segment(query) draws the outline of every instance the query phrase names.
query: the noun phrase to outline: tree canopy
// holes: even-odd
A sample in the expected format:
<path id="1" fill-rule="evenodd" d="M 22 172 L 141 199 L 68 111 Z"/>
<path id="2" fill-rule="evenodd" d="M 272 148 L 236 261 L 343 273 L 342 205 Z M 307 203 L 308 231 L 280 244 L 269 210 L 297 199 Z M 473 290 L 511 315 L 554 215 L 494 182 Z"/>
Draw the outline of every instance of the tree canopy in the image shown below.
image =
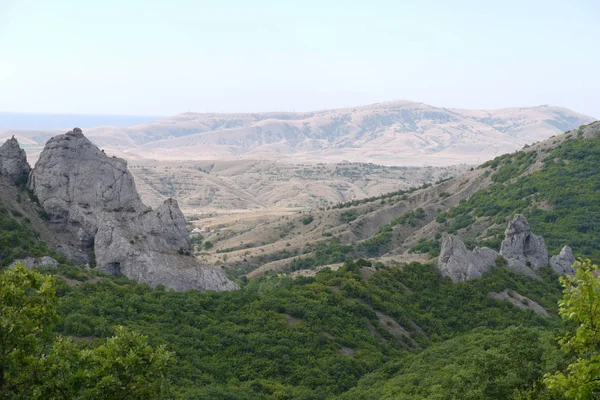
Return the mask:
<path id="1" fill-rule="evenodd" d="M 163 347 L 155 348 L 149 345 L 147 337 L 118 326 L 115 335 L 96 345 L 88 345 L 54 334 L 53 327 L 59 322 L 54 278 L 29 270 L 21 264 L 0 272 L 0 398 L 13 399 L 123 399 L 160 399 L 169 398 L 171 393 L 169 381 L 166 377 L 166 372 L 173 360 L 173 355 Z"/>
<path id="2" fill-rule="evenodd" d="M 567 276 L 559 278 L 564 288 L 564 297 L 559 303 L 561 317 L 570 325 L 571 330 L 558 341 L 565 351 L 576 355 L 576 359 L 568 365 L 565 371 L 560 371 L 545 377 L 546 384 L 557 393 L 561 393 L 570 398 L 581 400 L 596 399 L 600 398 L 600 279 L 598 267 L 589 260 L 580 260 L 575 263 L 576 273 L 574 277 Z"/>

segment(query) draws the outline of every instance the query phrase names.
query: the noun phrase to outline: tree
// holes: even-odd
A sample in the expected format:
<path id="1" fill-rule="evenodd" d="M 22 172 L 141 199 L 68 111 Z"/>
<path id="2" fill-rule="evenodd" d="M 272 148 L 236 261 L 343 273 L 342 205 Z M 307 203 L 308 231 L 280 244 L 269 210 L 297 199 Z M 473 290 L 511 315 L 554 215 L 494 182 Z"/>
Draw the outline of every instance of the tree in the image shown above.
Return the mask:
<path id="1" fill-rule="evenodd" d="M 40 379 L 31 398 L 38 399 L 130 399 L 134 400 L 157 399 L 166 399 L 171 397 L 170 382 L 165 376 L 174 356 L 163 347 L 154 348 L 149 345 L 147 337 L 118 326 L 115 336 L 96 348 L 79 349 L 70 338 L 58 337 L 51 351 L 40 363 Z"/>
<path id="2" fill-rule="evenodd" d="M 52 329 L 59 319 L 56 312 L 57 298 L 55 292 L 55 279 L 30 270 L 20 264 L 0 273 L 0 398 L 55 399 L 164 399 L 170 397 L 170 383 L 166 376 L 167 371 L 173 360 L 173 354 L 162 347 L 155 348 L 150 345 L 147 337 L 118 326 L 115 336 L 95 347 L 74 343 L 73 339 L 54 335 Z"/>
<path id="3" fill-rule="evenodd" d="M 31 380 L 35 365 L 33 361 L 39 357 L 39 352 L 48 346 L 51 340 L 53 326 L 58 320 L 56 309 L 57 300 L 55 294 L 54 279 L 29 270 L 23 264 L 19 264 L 15 267 L 5 270 L 0 276 L 0 394 L 5 391 L 22 391 Z"/>
<path id="4" fill-rule="evenodd" d="M 521 327 L 511 327 L 506 330 L 506 335 L 503 341 L 499 341 L 496 347 L 487 350 L 476 357 L 474 363 L 476 367 L 474 376 L 477 388 L 481 391 L 482 398 L 489 399 L 507 399 L 515 396 L 515 392 L 527 390 L 532 384 L 540 379 L 542 375 L 542 360 L 544 352 L 544 348 L 539 336 L 539 332 Z"/>
<path id="5" fill-rule="evenodd" d="M 565 371 L 559 371 L 552 375 L 546 375 L 544 381 L 550 389 L 569 398 L 585 400 L 600 398 L 600 278 L 598 274 L 598 266 L 592 264 L 590 260 L 579 260 L 572 266 L 577 270 L 574 277 L 561 277 L 561 283 L 564 288 L 564 297 L 559 303 L 561 317 L 572 325 L 573 329 L 560 339 L 559 343 L 566 352 L 574 352 L 577 356 L 576 361 L 570 364 Z"/>

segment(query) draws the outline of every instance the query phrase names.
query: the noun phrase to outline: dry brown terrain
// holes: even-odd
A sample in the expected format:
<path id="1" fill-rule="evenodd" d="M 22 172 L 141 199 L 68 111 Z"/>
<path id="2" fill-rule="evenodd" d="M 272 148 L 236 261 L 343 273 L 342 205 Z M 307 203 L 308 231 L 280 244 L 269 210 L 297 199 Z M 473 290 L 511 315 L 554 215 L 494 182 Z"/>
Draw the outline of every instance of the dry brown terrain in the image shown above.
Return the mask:
<path id="1" fill-rule="evenodd" d="M 183 114 L 148 124 L 126 128 L 102 127 L 87 130 L 85 134 L 110 155 L 125 158 L 136 180 L 136 185 L 146 205 L 156 206 L 170 196 L 177 199 L 192 228 L 203 228 L 204 241 L 215 244 L 211 249 L 198 248 L 198 255 L 204 262 L 229 269 L 237 275 L 283 269 L 294 259 L 310 256 L 310 245 L 334 237 L 345 243 L 354 245 L 370 237 L 392 219 L 418 207 L 426 211 L 425 225 L 416 227 L 396 226 L 389 251 L 379 258 L 389 263 L 422 259 L 422 255 L 407 254 L 406 250 L 417 240 L 435 231 L 434 214 L 449 207 L 490 183 L 481 169 L 472 171 L 470 166 L 589 122 L 590 118 L 562 108 L 542 106 L 485 111 L 444 109 L 412 102 L 390 102 L 361 107 L 305 113 L 220 114 Z M 15 134 L 27 152 L 30 163 L 34 163 L 42 145 L 58 131 L 0 131 L 0 140 Z M 396 195 L 341 209 L 333 207 L 341 202 L 364 199 L 437 181 L 452 176 L 460 177 L 405 195 Z"/>
<path id="2" fill-rule="evenodd" d="M 113 154 L 135 162 L 145 160 L 276 160 L 294 163 L 335 162 L 370 162 L 387 165 L 443 166 L 461 164 L 476 164 L 496 156 L 588 123 L 594 119 L 563 108 L 546 106 L 513 108 L 493 110 L 465 110 L 441 108 L 407 101 L 397 101 L 350 108 L 300 113 L 289 112 L 233 114 L 206 114 L 186 113 L 147 124 L 125 128 L 115 127 L 102 127 L 87 129 L 84 133 L 96 144 Z M 29 152 L 31 160 L 35 159 L 44 142 L 59 131 L 2 131 L 0 140 L 14 134 Z"/>
<path id="3" fill-rule="evenodd" d="M 465 165 L 446 167 L 388 167 L 370 164 L 347 163 L 341 164 L 295 164 L 267 161 L 243 160 L 239 161 L 195 162 L 157 162 L 151 165 L 138 165 L 130 162 L 129 167 L 136 180 L 136 185 L 144 201 L 151 206 L 157 205 L 169 197 L 177 198 L 185 215 L 192 216 L 200 215 L 247 214 L 252 210 L 299 210 L 316 209 L 351 200 L 375 196 L 385 193 L 433 182 L 463 173 L 471 167 Z"/>
<path id="4" fill-rule="evenodd" d="M 427 254 L 412 254 L 408 251 L 421 239 L 434 239 L 436 232 L 440 232 L 440 224 L 436 220 L 436 215 L 454 206 L 477 191 L 489 187 L 492 182 L 493 167 L 476 169 L 440 183 L 405 194 L 392 195 L 347 207 L 328 207 L 324 209 L 302 210 L 255 223 L 239 230 L 226 227 L 204 233 L 205 239 L 213 243 L 214 247 L 208 250 L 201 250 L 199 256 L 206 263 L 222 266 L 236 274 L 246 273 L 249 277 L 259 275 L 269 271 L 286 271 L 293 260 L 300 260 L 314 256 L 314 244 L 336 238 L 343 244 L 352 245 L 352 249 L 360 249 L 361 245 L 371 240 L 381 227 L 395 219 L 417 209 L 423 209 L 423 217 L 414 224 L 396 223 L 391 229 L 391 239 L 377 257 L 368 256 L 373 261 L 381 261 L 387 264 L 400 264 L 414 261 L 425 262 L 429 260 Z M 480 217 L 458 234 L 472 239 L 476 237 L 483 238 L 493 229 L 504 229 L 507 221 L 498 221 L 488 217 Z M 543 166 L 544 155 L 568 137 L 567 133 L 525 148 L 525 152 L 537 152 L 536 160 L 523 174 L 530 174 Z M 194 221 L 194 225 L 201 226 L 200 221 Z"/>

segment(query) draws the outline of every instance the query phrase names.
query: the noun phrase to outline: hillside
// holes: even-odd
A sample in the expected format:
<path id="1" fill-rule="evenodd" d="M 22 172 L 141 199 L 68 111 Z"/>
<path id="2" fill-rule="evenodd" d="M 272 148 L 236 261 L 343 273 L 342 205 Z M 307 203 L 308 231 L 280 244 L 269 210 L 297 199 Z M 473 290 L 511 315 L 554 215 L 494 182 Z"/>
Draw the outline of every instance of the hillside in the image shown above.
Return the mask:
<path id="1" fill-rule="evenodd" d="M 148 344 L 173 351 L 176 361 L 166 371 L 167 382 L 160 390 L 182 399 L 367 399 L 376 398 L 427 399 L 452 398 L 489 399 L 556 399 L 541 382 L 542 375 L 562 369 L 574 359 L 555 348 L 555 333 L 564 329 L 557 315 L 560 292 L 557 275 L 548 267 L 539 268 L 535 279 L 498 265 L 479 279 L 457 283 L 441 277 L 433 259 L 440 235 L 452 231 L 472 244 L 496 245 L 499 230 L 516 211 L 531 218 L 533 231 L 546 236 L 551 251 L 568 242 L 577 254 L 597 257 L 596 193 L 599 173 L 596 161 L 600 152 L 600 123 L 595 123 L 490 161 L 463 175 L 413 189 L 402 190 L 289 215 L 257 225 L 244 232 L 211 231 L 204 239 L 201 258 L 210 259 L 236 277 L 241 289 L 229 292 L 170 291 L 160 284 L 155 288 L 125 278 L 105 275 L 97 270 L 73 265 L 61 258 L 62 266 L 41 270 L 57 277 L 58 312 L 61 318 L 55 331 L 74 339 L 82 349 L 99 348 L 123 326 L 148 336 Z M 4 207 L 0 209 L 1 243 L 10 250 L 1 253 L 3 266 L 21 256 L 55 254 L 42 242 L 48 232 L 47 216 L 23 188 L 0 177 Z M 268 269 L 306 270 L 310 276 L 265 273 Z M 412 257 L 426 262 L 403 263 Z M 318 266 L 339 264 L 317 272 Z"/>
<path id="2" fill-rule="evenodd" d="M 271 269 L 302 269 L 343 261 L 347 255 L 357 257 L 377 257 L 388 262 L 424 261 L 437 255 L 442 234 L 447 232 L 457 234 L 471 247 L 484 245 L 498 250 L 506 224 L 515 213 L 523 213 L 530 220 L 532 231 L 545 237 L 551 254 L 557 254 L 562 246 L 570 245 L 578 256 L 600 258 L 595 241 L 598 236 L 598 210 L 594 199 L 600 174 L 597 164 L 600 123 L 594 123 L 515 152 L 499 157 L 463 175 L 426 188 L 407 192 L 400 191 L 375 198 L 344 203 L 322 210 L 300 212 L 293 216 L 281 216 L 278 221 L 265 222 L 243 232 L 215 232 L 205 237 L 215 245 L 211 250 L 199 253 L 202 259 L 240 273 L 258 274 Z"/>
<path id="3" fill-rule="evenodd" d="M 486 356 L 488 351 L 502 350 L 521 337 L 519 347 L 505 356 L 514 362 L 536 363 L 541 352 L 556 353 L 552 346 L 551 331 L 561 326 L 556 314 L 556 302 L 560 293 L 555 276 L 550 273 L 542 280 L 535 280 L 500 269 L 481 280 L 455 285 L 448 280 L 440 280 L 436 268 L 415 263 L 403 269 L 383 268 L 364 279 L 360 265 L 350 262 L 338 271 L 324 271 L 315 278 L 295 279 L 275 277 L 251 280 L 241 290 L 225 293 L 176 292 L 150 288 L 125 279 L 92 274 L 68 266 L 45 272 L 58 275 L 59 313 L 63 321 L 57 328 L 62 334 L 74 337 L 83 343 L 92 340 L 97 344 L 113 335 L 118 324 L 149 336 L 151 345 L 162 345 L 174 352 L 177 362 L 167 372 L 175 399 L 332 399 L 360 385 L 361 392 L 370 384 L 382 385 L 390 375 L 402 372 L 399 367 L 452 347 L 452 356 L 447 363 L 463 370 L 463 375 L 454 378 L 464 389 L 484 387 L 485 377 L 475 379 L 468 374 L 476 367 L 472 358 Z M 515 307 L 508 302 L 492 298 L 488 293 L 506 288 L 519 292 L 532 302 L 542 304 L 550 313 L 549 318 Z M 541 372 L 552 370 L 562 358 L 558 355 L 553 363 L 536 365 L 531 373 L 507 382 L 500 396 L 533 384 Z M 424 391 L 456 390 L 456 385 L 438 384 L 448 375 L 432 363 L 418 367 L 431 380 L 419 387 Z M 502 383 L 503 376 L 517 370 L 511 364 L 498 364 L 494 373 Z M 486 347 L 476 347 L 475 342 L 486 342 Z"/>
<path id="4" fill-rule="evenodd" d="M 357 162 L 396 165 L 442 166 L 458 164 L 476 164 L 502 154 L 592 121 L 594 119 L 563 108 L 543 106 L 486 110 L 465 110 L 441 108 L 419 103 L 397 101 L 350 108 L 300 113 L 208 114 L 185 113 L 151 123 L 126 128 L 114 127 L 101 127 L 85 130 L 94 143 L 118 156 L 132 161 L 141 158 L 157 160 L 201 160 L 252 159 L 285 160 L 295 162 Z M 43 142 L 58 132 L 40 131 L 0 131 L 0 140 L 13 134 L 26 145 L 32 161 Z"/>
<path id="5" fill-rule="evenodd" d="M 185 215 L 191 217 L 216 211 L 227 213 L 245 210 L 259 210 L 272 211 L 284 209 L 311 209 L 330 206 L 336 203 L 366 198 L 401 189 L 433 182 L 463 173 L 471 167 L 464 165 L 445 167 L 389 167 L 372 164 L 349 163 L 337 164 L 294 164 L 281 162 L 250 160 L 234 161 L 190 162 L 171 162 L 132 164 L 128 167 L 136 179 L 136 185 L 144 201 L 152 206 L 160 204 L 168 197 L 176 197 Z"/>

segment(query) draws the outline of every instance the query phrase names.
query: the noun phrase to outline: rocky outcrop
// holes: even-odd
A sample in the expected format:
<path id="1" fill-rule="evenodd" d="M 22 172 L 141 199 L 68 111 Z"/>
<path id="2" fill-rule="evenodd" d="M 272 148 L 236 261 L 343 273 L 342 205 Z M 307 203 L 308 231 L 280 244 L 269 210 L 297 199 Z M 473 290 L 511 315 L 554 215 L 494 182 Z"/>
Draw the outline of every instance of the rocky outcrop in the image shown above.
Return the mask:
<path id="1" fill-rule="evenodd" d="M 575 271 L 572 266 L 576 259 L 572 252 L 571 248 L 568 246 L 564 246 L 561 250 L 559 254 L 550 258 L 550 265 L 553 269 L 556 272 L 560 275 L 574 275 Z"/>
<path id="2" fill-rule="evenodd" d="M 45 256 L 44 257 L 38 258 L 28 257 L 24 259 L 17 260 L 8 267 L 13 267 L 20 263 L 25 265 L 29 269 L 36 267 L 59 267 L 59 262 L 52 258 L 53 257 Z"/>
<path id="3" fill-rule="evenodd" d="M 539 316 L 544 317 L 549 317 L 549 313 L 538 303 L 526 297 L 521 295 L 517 292 L 513 290 L 506 289 L 501 292 L 490 292 L 489 296 L 497 300 L 505 301 L 509 302 L 516 307 L 525 310 L 531 310 Z"/>
<path id="4" fill-rule="evenodd" d="M 454 282 L 458 282 L 480 277 L 492 267 L 496 265 L 496 260 L 500 255 L 506 262 L 507 266 L 515 272 L 528 275 L 535 278 L 539 278 L 535 271 L 541 267 L 549 265 L 560 275 L 574 275 L 572 264 L 576 260 L 569 246 L 564 246 L 560 253 L 548 260 L 548 252 L 543 238 L 531 233 L 529 223 L 523 215 L 516 215 L 509 224 L 505 232 L 505 238 L 501 245 L 500 254 L 490 249 L 477 247 L 473 251 L 469 251 L 461 240 L 456 236 L 448 235 L 443 239 L 438 264 L 442 276 L 449 276 Z"/>
<path id="5" fill-rule="evenodd" d="M 476 248 L 472 251 L 468 250 L 460 238 L 453 235 L 448 235 L 443 239 L 439 259 L 438 266 L 443 276 L 447 276 L 451 278 L 453 282 L 459 282 L 480 277 L 492 267 L 496 265 L 496 260 L 498 256 L 497 252 L 488 248 Z"/>
<path id="6" fill-rule="evenodd" d="M 133 178 L 129 172 L 125 161 L 115 157 L 108 157 L 85 137 L 80 129 L 76 128 L 66 134 L 57 136 L 48 141 L 32 172 L 29 184 L 49 218 L 50 223 L 54 230 L 71 233 L 75 240 L 75 246 L 85 253 L 94 252 L 96 267 L 105 272 L 116 275 L 124 275 L 139 282 L 155 286 L 160 284 L 176 290 L 232 290 L 238 288 L 222 272 L 202 265 L 192 256 L 190 240 L 185 227 L 185 220 L 175 200 L 169 199 L 154 210 L 143 204 L 136 190 Z"/>
<path id="7" fill-rule="evenodd" d="M 26 154 L 24 150 L 20 148 L 18 141 L 13 137 L 5 142 L 0 148 L 0 174 L 8 176 L 14 183 L 21 184 L 26 183 L 30 172 L 30 167 L 27 161 Z"/>
<path id="8" fill-rule="evenodd" d="M 531 276 L 535 276 L 535 270 L 548 265 L 548 252 L 543 238 L 531 233 L 529 224 L 526 218 L 522 215 L 516 215 L 509 224 L 505 232 L 505 238 L 501 245 L 500 254 L 508 263 L 509 268 L 519 273 L 523 273 Z"/>

